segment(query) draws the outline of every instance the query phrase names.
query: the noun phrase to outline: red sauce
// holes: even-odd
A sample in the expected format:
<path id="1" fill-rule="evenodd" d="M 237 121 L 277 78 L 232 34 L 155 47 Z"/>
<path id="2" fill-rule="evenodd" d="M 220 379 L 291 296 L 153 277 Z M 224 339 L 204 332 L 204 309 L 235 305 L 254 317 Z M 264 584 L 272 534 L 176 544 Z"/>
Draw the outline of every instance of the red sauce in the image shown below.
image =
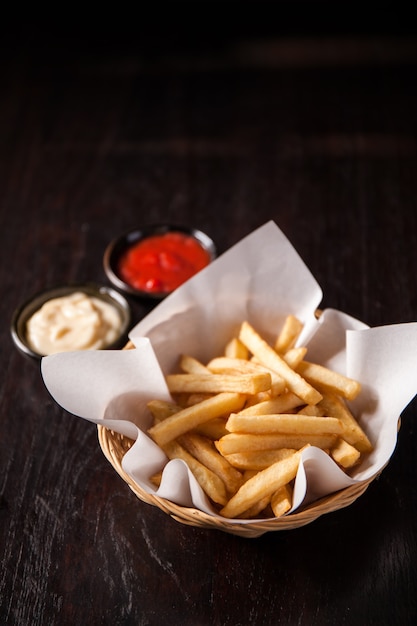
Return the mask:
<path id="1" fill-rule="evenodd" d="M 126 283 L 138 290 L 156 293 L 169 293 L 175 289 L 211 262 L 210 255 L 194 237 L 178 232 L 170 232 L 164 234 L 151 236 L 136 243 L 124 253 L 120 259 L 118 268 L 120 276 Z"/>

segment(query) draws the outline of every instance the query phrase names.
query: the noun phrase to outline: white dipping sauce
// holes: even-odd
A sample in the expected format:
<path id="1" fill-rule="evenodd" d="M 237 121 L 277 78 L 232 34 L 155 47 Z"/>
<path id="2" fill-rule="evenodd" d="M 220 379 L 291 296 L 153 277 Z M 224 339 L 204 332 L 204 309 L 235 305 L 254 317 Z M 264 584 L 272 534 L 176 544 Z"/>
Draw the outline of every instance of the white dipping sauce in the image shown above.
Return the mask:
<path id="1" fill-rule="evenodd" d="M 86 350 L 101 349 L 111 344 L 117 339 L 121 325 L 121 316 L 114 306 L 100 299 L 81 292 L 75 292 L 67 296 L 54 298 L 45 303 L 27 322 L 27 339 L 33 350 L 40 354 L 45 355 L 75 350 Z"/>

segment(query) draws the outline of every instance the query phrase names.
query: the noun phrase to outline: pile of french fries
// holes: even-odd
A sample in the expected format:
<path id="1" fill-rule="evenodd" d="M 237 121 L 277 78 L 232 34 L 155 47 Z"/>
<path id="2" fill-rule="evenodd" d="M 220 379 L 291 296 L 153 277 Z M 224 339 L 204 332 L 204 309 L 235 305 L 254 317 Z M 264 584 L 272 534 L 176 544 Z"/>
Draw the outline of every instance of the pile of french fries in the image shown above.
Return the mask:
<path id="1" fill-rule="evenodd" d="M 163 450 L 168 458 L 184 460 L 215 508 L 225 518 L 281 517 L 291 509 L 293 486 L 302 451 L 309 446 L 316 446 L 327 452 L 345 472 L 360 462 L 362 456 L 372 450 L 371 442 L 348 407 L 347 401 L 352 400 L 361 392 L 359 382 L 306 359 L 307 347 L 295 347 L 303 326 L 294 315 L 288 315 L 272 346 L 246 320 L 242 323 L 238 334 L 225 347 L 224 354 L 204 364 L 188 354 L 180 357 L 179 372 L 165 377 L 174 402 L 154 400 L 148 403 L 154 422 L 148 433 Z M 155 486 L 160 483 L 161 474 L 152 477 Z"/>

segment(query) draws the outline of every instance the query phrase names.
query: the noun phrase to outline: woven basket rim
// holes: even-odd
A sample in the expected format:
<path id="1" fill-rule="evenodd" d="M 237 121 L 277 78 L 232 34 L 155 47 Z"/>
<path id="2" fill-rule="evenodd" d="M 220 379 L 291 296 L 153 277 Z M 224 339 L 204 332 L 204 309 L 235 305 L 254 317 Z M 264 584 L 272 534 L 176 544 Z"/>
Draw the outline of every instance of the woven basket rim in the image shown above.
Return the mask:
<path id="1" fill-rule="evenodd" d="M 122 468 L 122 460 L 124 455 L 134 442 L 120 434 L 101 425 L 98 425 L 98 440 L 103 453 L 115 470 L 141 501 L 157 507 L 177 521 L 186 525 L 203 528 L 220 530 L 224 532 L 245 537 L 258 537 L 267 532 L 294 529 L 308 524 L 315 520 L 322 515 L 347 507 L 366 491 L 369 485 L 380 473 L 322 498 L 293 513 L 286 516 L 271 519 L 247 521 L 238 523 L 222 518 L 216 517 L 195 508 L 182 506 L 159 496 L 147 492 L 132 479 Z"/>

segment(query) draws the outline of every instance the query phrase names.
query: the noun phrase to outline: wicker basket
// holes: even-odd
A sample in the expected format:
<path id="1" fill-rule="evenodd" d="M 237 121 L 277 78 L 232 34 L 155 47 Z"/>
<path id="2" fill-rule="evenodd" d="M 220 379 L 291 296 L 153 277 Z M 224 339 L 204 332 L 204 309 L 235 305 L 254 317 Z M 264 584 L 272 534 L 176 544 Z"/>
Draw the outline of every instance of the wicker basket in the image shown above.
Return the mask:
<path id="1" fill-rule="evenodd" d="M 129 486 L 139 499 L 148 504 L 156 506 L 176 520 L 184 524 L 202 528 L 215 529 L 236 535 L 251 538 L 257 537 L 269 531 L 288 530 L 303 526 L 313 521 L 322 515 L 348 506 L 364 493 L 373 478 L 336 492 L 315 502 L 295 513 L 275 519 L 259 520 L 242 524 L 234 523 L 225 519 L 220 519 L 197 509 L 181 506 L 162 498 L 147 492 L 134 482 L 132 478 L 122 470 L 122 458 L 134 442 L 124 436 L 102 426 L 98 426 L 98 436 L 100 445 L 104 454 L 116 471 Z"/>
<path id="2" fill-rule="evenodd" d="M 242 523 L 238 523 L 212 516 L 198 509 L 181 506 L 170 501 L 147 492 L 136 483 L 122 468 L 122 458 L 135 441 L 102 426 L 98 426 L 98 435 L 99 443 L 104 454 L 116 471 L 129 486 L 139 499 L 148 504 L 158 507 L 177 521 L 187 525 L 210 529 L 215 529 L 236 535 L 251 538 L 259 537 L 267 532 L 273 531 L 294 529 L 308 524 L 322 515 L 348 506 L 364 493 L 368 486 L 377 477 L 374 476 L 367 480 L 338 491 L 318 500 L 290 515 L 277 518 Z M 129 341 L 123 349 L 134 349 L 134 344 Z M 398 430 L 401 424 L 398 420 Z"/>

